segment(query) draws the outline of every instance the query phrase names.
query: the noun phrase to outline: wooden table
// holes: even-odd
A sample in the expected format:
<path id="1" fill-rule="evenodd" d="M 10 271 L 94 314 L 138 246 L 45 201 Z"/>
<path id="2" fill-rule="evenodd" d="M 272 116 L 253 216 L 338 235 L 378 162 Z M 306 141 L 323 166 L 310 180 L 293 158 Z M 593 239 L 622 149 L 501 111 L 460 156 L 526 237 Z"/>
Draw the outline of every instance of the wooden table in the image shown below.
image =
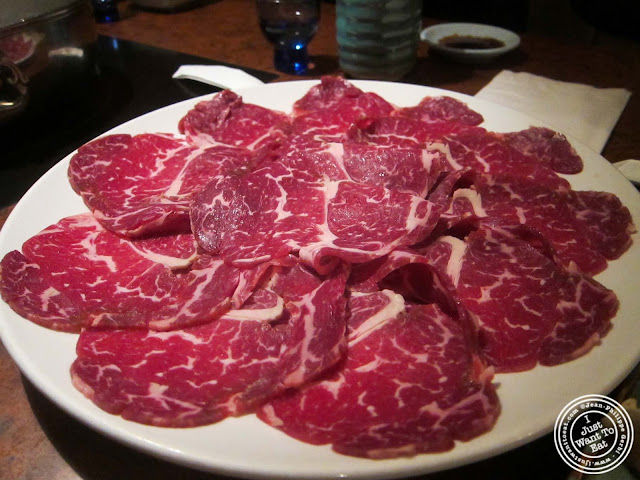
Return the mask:
<path id="1" fill-rule="evenodd" d="M 0 478 L 9 480 L 134 479 L 219 479 L 223 477 L 201 473 L 164 462 L 134 451 L 100 435 L 71 418 L 40 393 L 22 376 L 4 348 L 0 347 Z M 575 19 L 567 18 L 567 27 L 543 34 L 532 30 L 523 33 L 521 47 L 498 61 L 484 66 L 454 64 L 430 54 L 425 46 L 421 45 L 417 67 L 404 81 L 442 88 L 473 95 L 502 69 L 529 72 L 561 80 L 585 83 L 601 87 L 622 87 L 640 93 L 640 46 L 636 43 L 592 32 L 589 27 L 580 24 L 580 32 L 588 31 L 589 40 L 572 38 L 577 23 Z M 99 33 L 234 64 L 275 73 L 272 63 L 272 49 L 259 31 L 253 3 L 249 0 L 221 0 L 206 3 L 194 9 L 170 14 L 140 11 L 126 2 L 119 4 L 123 19 L 117 23 L 98 25 Z M 494 478 L 500 474 L 512 478 L 566 478 L 569 471 L 560 460 L 549 437 L 497 458 L 450 472 L 445 478 Z M 640 156 L 640 136 L 636 132 L 640 122 L 640 96 L 633 94 L 602 154 L 611 162 Z M 321 75 L 340 73 L 336 57 L 334 4 L 323 2 L 321 28 L 309 48 L 314 65 L 306 78 L 316 78 Z M 300 78 L 281 74 L 276 82 Z M 0 212 L 0 226 L 9 212 L 10 207 Z M 444 478 L 443 474 L 423 478 Z M 426 25 L 436 20 L 425 19 Z"/>

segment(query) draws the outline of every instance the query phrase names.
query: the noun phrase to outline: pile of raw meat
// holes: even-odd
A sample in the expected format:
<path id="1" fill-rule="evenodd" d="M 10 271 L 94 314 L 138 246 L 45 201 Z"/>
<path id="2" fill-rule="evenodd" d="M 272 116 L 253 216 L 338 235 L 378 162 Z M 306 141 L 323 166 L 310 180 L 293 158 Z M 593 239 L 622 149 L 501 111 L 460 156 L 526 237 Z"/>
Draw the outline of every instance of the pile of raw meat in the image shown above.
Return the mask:
<path id="1" fill-rule="evenodd" d="M 587 353 L 608 332 L 618 307 L 617 296 L 592 278 L 630 246 L 633 227 L 629 212 L 613 194 L 573 190 L 561 175 L 581 172 L 582 161 L 562 135 L 537 126 L 514 133 L 494 133 L 480 127 L 483 117 L 451 97 L 428 97 L 411 108 L 401 108 L 340 78 L 326 77 L 297 101 L 289 114 L 253 105 L 227 90 L 199 104 L 179 121 L 180 134 L 107 135 L 81 147 L 71 161 L 68 178 L 91 212 L 62 219 L 2 259 L 0 287 L 3 299 L 19 314 L 47 328 L 78 333 L 77 358 L 70 369 L 74 386 L 102 409 L 133 421 L 163 427 L 187 427 L 215 423 L 229 416 L 256 413 L 262 421 L 306 443 L 331 444 L 336 452 L 362 457 L 385 458 L 443 451 L 491 430 L 501 410 L 492 375 L 563 363 Z"/>

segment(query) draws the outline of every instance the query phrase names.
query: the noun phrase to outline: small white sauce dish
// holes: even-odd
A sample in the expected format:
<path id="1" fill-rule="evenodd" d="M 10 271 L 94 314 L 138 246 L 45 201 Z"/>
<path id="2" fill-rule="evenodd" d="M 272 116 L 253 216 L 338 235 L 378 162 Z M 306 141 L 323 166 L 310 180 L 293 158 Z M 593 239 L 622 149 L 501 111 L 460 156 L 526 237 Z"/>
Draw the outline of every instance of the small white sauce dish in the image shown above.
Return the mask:
<path id="1" fill-rule="evenodd" d="M 425 42 L 435 51 L 454 60 L 467 63 L 487 63 L 518 47 L 520 43 L 520 37 L 513 32 L 499 27 L 489 25 L 470 23 L 444 23 L 431 26 L 421 31 L 420 38 Z M 451 36 L 490 38 L 503 43 L 503 45 L 495 48 L 462 48 L 443 45 L 440 41 Z"/>

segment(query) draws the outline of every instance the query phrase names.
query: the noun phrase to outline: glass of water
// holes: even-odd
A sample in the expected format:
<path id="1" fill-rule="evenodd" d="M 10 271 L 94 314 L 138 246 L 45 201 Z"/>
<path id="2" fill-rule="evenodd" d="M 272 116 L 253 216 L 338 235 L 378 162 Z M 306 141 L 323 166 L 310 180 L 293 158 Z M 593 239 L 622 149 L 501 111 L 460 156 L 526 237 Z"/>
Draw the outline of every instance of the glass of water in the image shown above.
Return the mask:
<path id="1" fill-rule="evenodd" d="M 320 0 L 256 0 L 259 19 L 261 29 L 266 38 L 274 45 L 274 64 L 276 69 L 282 72 L 290 74 L 305 74 L 309 67 L 309 57 L 307 48 L 309 43 L 316 33 L 320 17 Z"/>

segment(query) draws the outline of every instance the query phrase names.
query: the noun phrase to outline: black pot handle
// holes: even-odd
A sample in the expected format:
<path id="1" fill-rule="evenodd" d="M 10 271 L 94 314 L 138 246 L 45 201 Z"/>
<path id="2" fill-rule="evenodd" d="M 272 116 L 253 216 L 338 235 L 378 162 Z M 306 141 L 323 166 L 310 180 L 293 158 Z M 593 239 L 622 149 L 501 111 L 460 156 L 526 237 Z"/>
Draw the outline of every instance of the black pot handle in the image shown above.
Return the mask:
<path id="1" fill-rule="evenodd" d="M 6 113 L 10 111 L 19 110 L 26 104 L 28 96 L 28 77 L 5 55 L 0 52 L 0 113 Z"/>

